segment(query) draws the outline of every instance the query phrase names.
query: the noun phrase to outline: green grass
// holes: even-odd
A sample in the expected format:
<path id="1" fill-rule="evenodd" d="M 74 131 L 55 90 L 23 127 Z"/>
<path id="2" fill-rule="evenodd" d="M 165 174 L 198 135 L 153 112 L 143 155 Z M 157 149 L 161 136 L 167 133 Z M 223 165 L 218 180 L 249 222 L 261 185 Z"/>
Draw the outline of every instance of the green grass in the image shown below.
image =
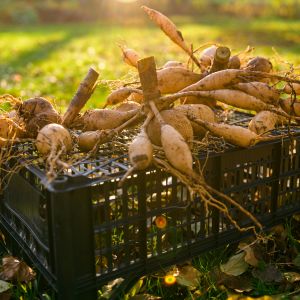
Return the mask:
<path id="1" fill-rule="evenodd" d="M 159 66 L 168 60 L 179 60 L 186 61 L 186 55 L 163 34 L 158 28 L 151 26 L 147 23 L 126 26 L 121 24 L 117 25 L 112 22 L 108 24 L 99 24 L 38 25 L 30 27 L 19 27 L 1 26 L 0 35 L 0 94 L 9 93 L 25 99 L 34 95 L 42 95 L 54 99 L 59 106 L 63 107 L 69 101 L 76 90 L 78 85 L 90 66 L 94 66 L 101 74 L 101 79 L 110 80 L 116 80 L 128 78 L 137 72 L 122 62 L 121 54 L 117 44 L 124 43 L 138 51 L 141 56 L 147 56 L 154 55 Z M 194 49 L 208 42 L 217 42 L 230 46 L 234 52 L 245 49 L 247 45 L 256 46 L 255 54 L 273 56 L 272 47 L 275 47 L 283 58 L 295 64 L 300 64 L 300 38 L 299 34 L 300 20 L 289 21 L 278 19 L 237 19 L 225 17 L 207 17 L 197 20 L 187 18 L 174 19 L 188 42 L 193 42 Z M 98 107 L 105 99 L 108 89 L 104 87 L 99 87 L 89 103 L 89 107 Z"/>

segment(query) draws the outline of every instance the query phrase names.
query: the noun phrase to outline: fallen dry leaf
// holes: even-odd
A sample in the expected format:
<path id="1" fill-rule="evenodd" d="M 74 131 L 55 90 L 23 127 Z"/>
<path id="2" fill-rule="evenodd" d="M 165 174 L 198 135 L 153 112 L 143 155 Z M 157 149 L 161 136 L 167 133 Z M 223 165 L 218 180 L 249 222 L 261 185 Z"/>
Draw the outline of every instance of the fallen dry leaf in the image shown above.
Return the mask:
<path id="1" fill-rule="evenodd" d="M 245 253 L 243 252 L 240 253 L 235 255 L 229 258 L 229 259 L 226 264 L 221 264 L 220 267 L 221 271 L 226 274 L 234 276 L 238 276 L 242 274 L 248 269 L 248 265 L 245 261 Z"/>
<path id="2" fill-rule="evenodd" d="M 300 254 L 298 254 L 293 260 L 293 264 L 298 267 L 300 267 Z"/>
<path id="3" fill-rule="evenodd" d="M 259 263 L 259 261 L 256 257 L 254 251 L 254 250 L 251 245 L 249 245 L 245 243 L 240 243 L 238 247 L 239 247 L 239 249 L 244 251 L 245 252 L 245 256 L 244 258 L 246 263 L 247 263 L 252 266 L 257 267 Z"/>
<path id="4" fill-rule="evenodd" d="M 288 282 L 292 283 L 300 281 L 300 274 L 296 272 L 284 272 L 283 275 Z"/>
<path id="5" fill-rule="evenodd" d="M 201 275 L 200 271 L 199 271 L 192 266 L 190 265 L 186 265 L 177 269 L 179 270 L 177 277 L 176 275 L 176 280 L 179 285 L 185 286 L 191 289 L 195 289 L 199 284 L 200 275 Z"/>
<path id="6" fill-rule="evenodd" d="M 101 295 L 101 299 L 110 299 L 112 294 L 113 294 L 113 289 L 121 284 L 124 280 L 123 278 L 118 278 L 116 279 L 111 281 L 106 285 L 103 286 L 102 289 L 103 294 Z"/>
<path id="7" fill-rule="evenodd" d="M 13 285 L 5 281 L 0 280 L 0 294 L 7 291 L 12 288 Z"/>
<path id="8" fill-rule="evenodd" d="M 252 270 L 252 275 L 256 278 L 262 281 L 262 282 L 269 283 L 273 282 L 278 283 L 282 282 L 283 278 L 283 276 L 279 270 L 273 265 L 267 265 L 263 270 L 255 269 Z"/>
<path id="9" fill-rule="evenodd" d="M 34 279 L 36 274 L 35 273 L 24 261 L 20 261 L 19 259 L 12 256 L 7 256 L 2 258 L 2 271 L 0 274 L 0 278 L 4 280 L 11 280 L 21 282 L 28 282 Z"/>
<path id="10" fill-rule="evenodd" d="M 250 276 L 243 275 L 241 276 L 233 276 L 225 275 L 225 276 L 221 282 L 224 286 L 230 289 L 234 290 L 239 293 L 248 292 L 252 291 L 253 290 L 252 281 L 251 283 L 252 279 Z"/>

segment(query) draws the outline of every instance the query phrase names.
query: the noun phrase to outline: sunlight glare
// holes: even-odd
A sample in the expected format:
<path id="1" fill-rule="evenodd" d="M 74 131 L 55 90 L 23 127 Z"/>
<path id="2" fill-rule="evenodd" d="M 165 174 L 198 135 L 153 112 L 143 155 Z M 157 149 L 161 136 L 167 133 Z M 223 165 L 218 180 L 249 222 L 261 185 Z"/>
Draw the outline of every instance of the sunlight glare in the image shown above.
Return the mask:
<path id="1" fill-rule="evenodd" d="M 138 0 L 116 0 L 117 2 L 130 3 L 136 2 Z"/>

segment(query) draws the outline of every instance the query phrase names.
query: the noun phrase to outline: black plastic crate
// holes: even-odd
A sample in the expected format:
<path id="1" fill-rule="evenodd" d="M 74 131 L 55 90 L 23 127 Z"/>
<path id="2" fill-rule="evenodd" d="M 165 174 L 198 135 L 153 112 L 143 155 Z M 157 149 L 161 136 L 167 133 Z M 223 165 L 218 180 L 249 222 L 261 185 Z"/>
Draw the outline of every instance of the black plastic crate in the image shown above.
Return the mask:
<path id="1" fill-rule="evenodd" d="M 118 182 L 128 167 L 127 156 L 121 146 L 105 145 L 97 159 L 83 160 L 74 164 L 50 184 L 47 184 L 45 174 L 38 162 L 26 164 L 36 158 L 35 151 L 31 144 L 18 145 L 20 151 L 28 156 L 16 161 L 24 166 L 10 177 L 1 202 L 1 228 L 5 231 L 11 249 L 22 249 L 22 254 L 28 257 L 50 285 L 59 299 L 96 299 L 96 292 L 99 287 L 112 279 L 119 277 L 138 276 L 194 256 L 202 252 L 230 242 L 237 241 L 246 234 L 237 231 L 224 215 L 215 209 L 207 211 L 199 198 L 190 199 L 187 189 L 176 177 L 154 168 L 135 174 L 126 181 L 122 188 L 118 187 Z M 243 149 L 227 145 L 222 153 L 210 152 L 208 160 L 205 153 L 199 154 L 207 183 L 230 196 L 254 214 L 266 228 L 280 222 L 285 218 L 300 210 L 300 137 L 295 128 L 293 137 L 260 144 L 248 149 Z M 240 225 L 247 225 L 250 221 L 235 208 L 231 206 L 230 211 Z M 167 226 L 158 229 L 154 219 L 163 215 L 167 221 Z M 235 113 L 230 119 L 241 123 L 249 116 Z M 11 168 L 16 162 L 12 160 L 6 167 Z M 122 142 L 130 137 L 122 136 Z"/>

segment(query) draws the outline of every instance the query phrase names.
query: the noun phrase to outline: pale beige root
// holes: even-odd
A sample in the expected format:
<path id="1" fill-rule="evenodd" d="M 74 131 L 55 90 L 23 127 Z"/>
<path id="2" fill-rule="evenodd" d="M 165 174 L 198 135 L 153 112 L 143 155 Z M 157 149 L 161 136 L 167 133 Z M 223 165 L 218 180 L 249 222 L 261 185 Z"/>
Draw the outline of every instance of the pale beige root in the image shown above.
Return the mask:
<path id="1" fill-rule="evenodd" d="M 175 24 L 167 17 L 161 13 L 157 11 L 146 6 L 142 6 L 142 9 L 147 13 L 151 20 L 153 20 L 170 39 L 187 53 L 194 62 L 200 69 L 202 67 L 201 66 L 199 62 L 195 56 L 194 55 L 191 49 L 185 42 L 182 34 L 177 28 Z"/>
<path id="2" fill-rule="evenodd" d="M 203 76 L 202 74 L 198 74 L 191 71 L 185 68 L 181 67 L 169 67 L 157 71 L 158 87 L 158 88 L 162 94 L 168 94 L 177 92 L 194 83 L 199 81 Z"/>
<path id="3" fill-rule="evenodd" d="M 192 115 L 198 119 L 199 119 L 210 122 L 216 122 L 216 118 L 215 114 L 211 108 L 205 105 L 201 104 L 187 104 L 185 105 L 180 105 L 174 108 L 174 110 L 177 110 L 182 112 L 187 116 Z M 191 124 L 193 128 L 193 133 L 198 136 L 203 137 L 206 135 L 207 131 L 206 129 L 196 123 L 192 121 L 191 120 Z"/>
<path id="4" fill-rule="evenodd" d="M 97 130 L 98 131 L 88 131 L 81 133 L 78 137 L 78 146 L 81 151 L 86 152 L 92 150 L 98 141 L 101 135 L 101 131 Z"/>
<path id="5" fill-rule="evenodd" d="M 262 57 L 257 56 L 249 60 L 245 68 L 246 69 L 253 71 L 256 71 L 269 73 L 271 72 L 273 68 L 272 64 L 269 59 Z"/>
<path id="6" fill-rule="evenodd" d="M 276 114 L 269 111 L 261 111 L 253 117 L 248 126 L 249 130 L 259 135 L 263 134 L 271 130 L 275 129 L 276 125 L 279 124 L 287 124 L 289 120 L 285 118 L 277 115 Z"/>
<path id="7" fill-rule="evenodd" d="M 199 59 L 201 66 L 201 70 L 204 71 L 210 67 L 211 66 L 216 52 L 217 46 L 213 45 L 203 50 L 200 54 Z"/>
<path id="8" fill-rule="evenodd" d="M 202 104 L 210 107 L 213 108 L 217 106 L 217 101 L 213 99 L 205 97 L 199 96 L 188 96 L 180 98 L 180 103 L 183 104 Z"/>
<path id="9" fill-rule="evenodd" d="M 233 84 L 235 84 L 243 81 L 243 77 L 242 79 L 241 76 L 247 76 L 248 72 L 244 70 L 232 69 L 228 69 L 226 70 L 222 70 L 208 75 L 201 79 L 197 82 L 188 86 L 182 90 L 181 89 L 182 92 L 189 91 L 199 91 L 204 90 L 206 91 L 219 89 L 223 89 Z"/>
<path id="10" fill-rule="evenodd" d="M 186 174 L 191 175 L 193 174 L 193 160 L 191 151 L 188 145 L 182 136 L 175 128 L 168 124 L 166 124 L 157 108 L 156 107 L 153 101 L 150 101 L 149 104 L 153 113 L 154 113 L 155 117 L 158 121 L 161 127 L 161 141 L 162 147 L 167 158 L 171 165 L 175 168 Z"/>
<path id="11" fill-rule="evenodd" d="M 176 67 L 180 67 L 185 68 L 185 66 L 182 62 L 176 61 L 167 61 L 163 66 L 162 68 Z"/>
<path id="12" fill-rule="evenodd" d="M 161 115 L 165 123 L 170 125 L 176 129 L 182 136 L 187 143 L 190 143 L 193 139 L 193 129 L 191 124 L 185 115 L 185 113 L 178 110 L 170 109 L 172 110 L 164 110 L 160 112 Z M 157 118 L 153 118 L 147 127 L 147 133 L 152 143 L 158 146 L 161 146 L 161 126 Z"/>
<path id="13" fill-rule="evenodd" d="M 127 111 L 139 109 L 141 108 L 141 105 L 139 103 L 132 101 L 127 101 L 125 102 L 124 102 L 115 107 L 114 109 L 120 111 L 125 111 L 123 112 Z"/>
<path id="14" fill-rule="evenodd" d="M 246 69 L 229 69 L 225 70 L 222 70 L 208 75 L 194 84 L 185 88 L 180 92 L 189 91 L 196 91 L 207 90 L 205 91 L 211 90 L 222 89 L 233 85 L 242 82 L 249 82 L 262 81 L 263 79 L 283 81 L 283 82 L 300 84 L 300 80 L 293 78 L 279 75 L 274 73 L 270 73 L 258 71 L 254 71 Z"/>
<path id="15" fill-rule="evenodd" d="M 135 170 L 143 170 L 147 168 L 150 164 L 152 160 L 153 156 L 153 147 L 149 138 L 145 130 L 142 128 L 141 132 L 136 136 L 129 146 L 129 159 L 132 166 Z"/>
<path id="16" fill-rule="evenodd" d="M 56 152 L 62 150 L 62 152 L 69 152 L 72 148 L 72 141 L 71 136 L 68 130 L 61 125 L 59 124 L 48 124 L 39 131 L 36 141 L 36 145 L 38 152 L 42 155 L 47 155 L 52 151 Z"/>
<path id="17" fill-rule="evenodd" d="M 172 126 L 164 123 L 161 127 L 161 142 L 166 156 L 168 160 L 172 166 L 186 174 L 192 174 L 193 168 L 193 161 L 191 152 L 189 147 L 180 133 Z"/>
<path id="18" fill-rule="evenodd" d="M 251 82 L 247 83 L 239 83 L 232 86 L 232 88 L 237 89 L 255 97 L 261 100 L 266 103 L 274 105 L 278 105 L 278 103 L 280 96 L 280 91 L 264 82 Z"/>
<path id="19" fill-rule="evenodd" d="M 293 115 L 300 116 L 300 102 L 297 98 L 294 102 L 293 100 L 288 98 L 289 99 L 280 99 L 279 103 L 280 103 L 281 108 L 288 114 L 292 116 Z"/>
<path id="20" fill-rule="evenodd" d="M 283 136 L 268 136 L 264 137 L 260 136 L 246 128 L 240 126 L 224 124 L 225 123 L 213 123 L 194 118 L 193 116 L 188 117 L 198 124 L 204 127 L 216 136 L 224 138 L 226 141 L 234 145 L 246 148 L 253 146 L 259 142 L 273 140 L 281 138 Z"/>
<path id="21" fill-rule="evenodd" d="M 25 136 L 25 134 L 26 134 L 24 129 L 12 119 L 9 118 L 3 115 L 0 115 L 0 137 L 6 139 L 11 139 Z"/>
<path id="22" fill-rule="evenodd" d="M 238 55 L 233 55 L 235 56 L 231 56 L 228 63 L 228 69 L 240 69 L 241 65 L 241 61 Z"/>
<path id="23" fill-rule="evenodd" d="M 140 121 L 142 117 L 142 115 L 140 111 L 139 111 L 135 114 L 129 119 L 121 124 L 117 127 L 112 129 L 108 129 L 92 131 L 88 131 L 81 133 L 78 137 L 78 141 L 79 149 L 82 151 L 86 152 L 91 151 L 91 155 L 95 154 L 97 151 L 99 146 L 112 140 L 115 135 L 116 135 L 126 128 L 127 128 Z"/>
<path id="24" fill-rule="evenodd" d="M 106 109 L 95 109 L 86 111 L 82 117 L 78 119 L 76 124 L 72 124 L 77 127 L 81 127 L 82 125 L 84 131 L 102 130 L 107 129 L 113 129 L 119 126 L 131 118 L 139 112 L 139 109 L 126 112 L 122 111 Z"/>
<path id="25" fill-rule="evenodd" d="M 164 106 L 171 105 L 169 104 L 173 103 L 176 99 L 188 96 L 199 96 L 208 97 L 226 104 L 239 108 L 247 110 L 257 111 L 258 112 L 264 110 L 271 111 L 279 115 L 289 118 L 290 116 L 280 108 L 275 107 L 266 103 L 262 101 L 257 98 L 238 90 L 220 89 L 221 90 L 204 91 L 200 91 L 180 92 L 172 95 L 161 97 L 159 101 L 159 105 L 164 104 Z M 299 117 L 293 116 L 294 119 L 299 119 Z"/>
<path id="26" fill-rule="evenodd" d="M 146 119 L 141 127 L 141 131 L 139 133 L 134 139 L 129 146 L 128 151 L 129 160 L 131 164 L 131 166 L 120 181 L 118 186 L 122 186 L 127 177 L 135 171 L 137 170 L 140 171 L 145 169 L 151 165 L 153 158 L 153 146 L 146 132 L 146 128 L 153 117 L 152 111 L 148 113 L 148 114 Z"/>
<path id="27" fill-rule="evenodd" d="M 119 45 L 120 49 L 121 49 L 123 54 L 123 58 L 124 62 L 130 66 L 137 68 L 137 62 L 140 58 L 139 54 L 133 49 L 127 47 L 122 45 Z"/>
<path id="28" fill-rule="evenodd" d="M 294 92 L 298 95 L 300 95 L 300 84 L 295 84 L 297 83 L 292 84 L 289 83 L 285 84 L 285 85 L 283 89 L 284 92 L 289 94 L 293 92 Z"/>
<path id="29" fill-rule="evenodd" d="M 133 101 L 138 103 L 142 103 L 144 101 L 144 97 L 142 93 L 133 93 L 129 96 L 128 100 L 131 101 Z"/>
<path id="30" fill-rule="evenodd" d="M 120 103 L 124 101 L 133 93 L 142 93 L 140 90 L 136 89 L 129 88 L 125 87 L 123 87 L 114 91 L 107 97 L 106 102 L 103 108 L 107 107 L 105 106 L 115 105 Z"/>

